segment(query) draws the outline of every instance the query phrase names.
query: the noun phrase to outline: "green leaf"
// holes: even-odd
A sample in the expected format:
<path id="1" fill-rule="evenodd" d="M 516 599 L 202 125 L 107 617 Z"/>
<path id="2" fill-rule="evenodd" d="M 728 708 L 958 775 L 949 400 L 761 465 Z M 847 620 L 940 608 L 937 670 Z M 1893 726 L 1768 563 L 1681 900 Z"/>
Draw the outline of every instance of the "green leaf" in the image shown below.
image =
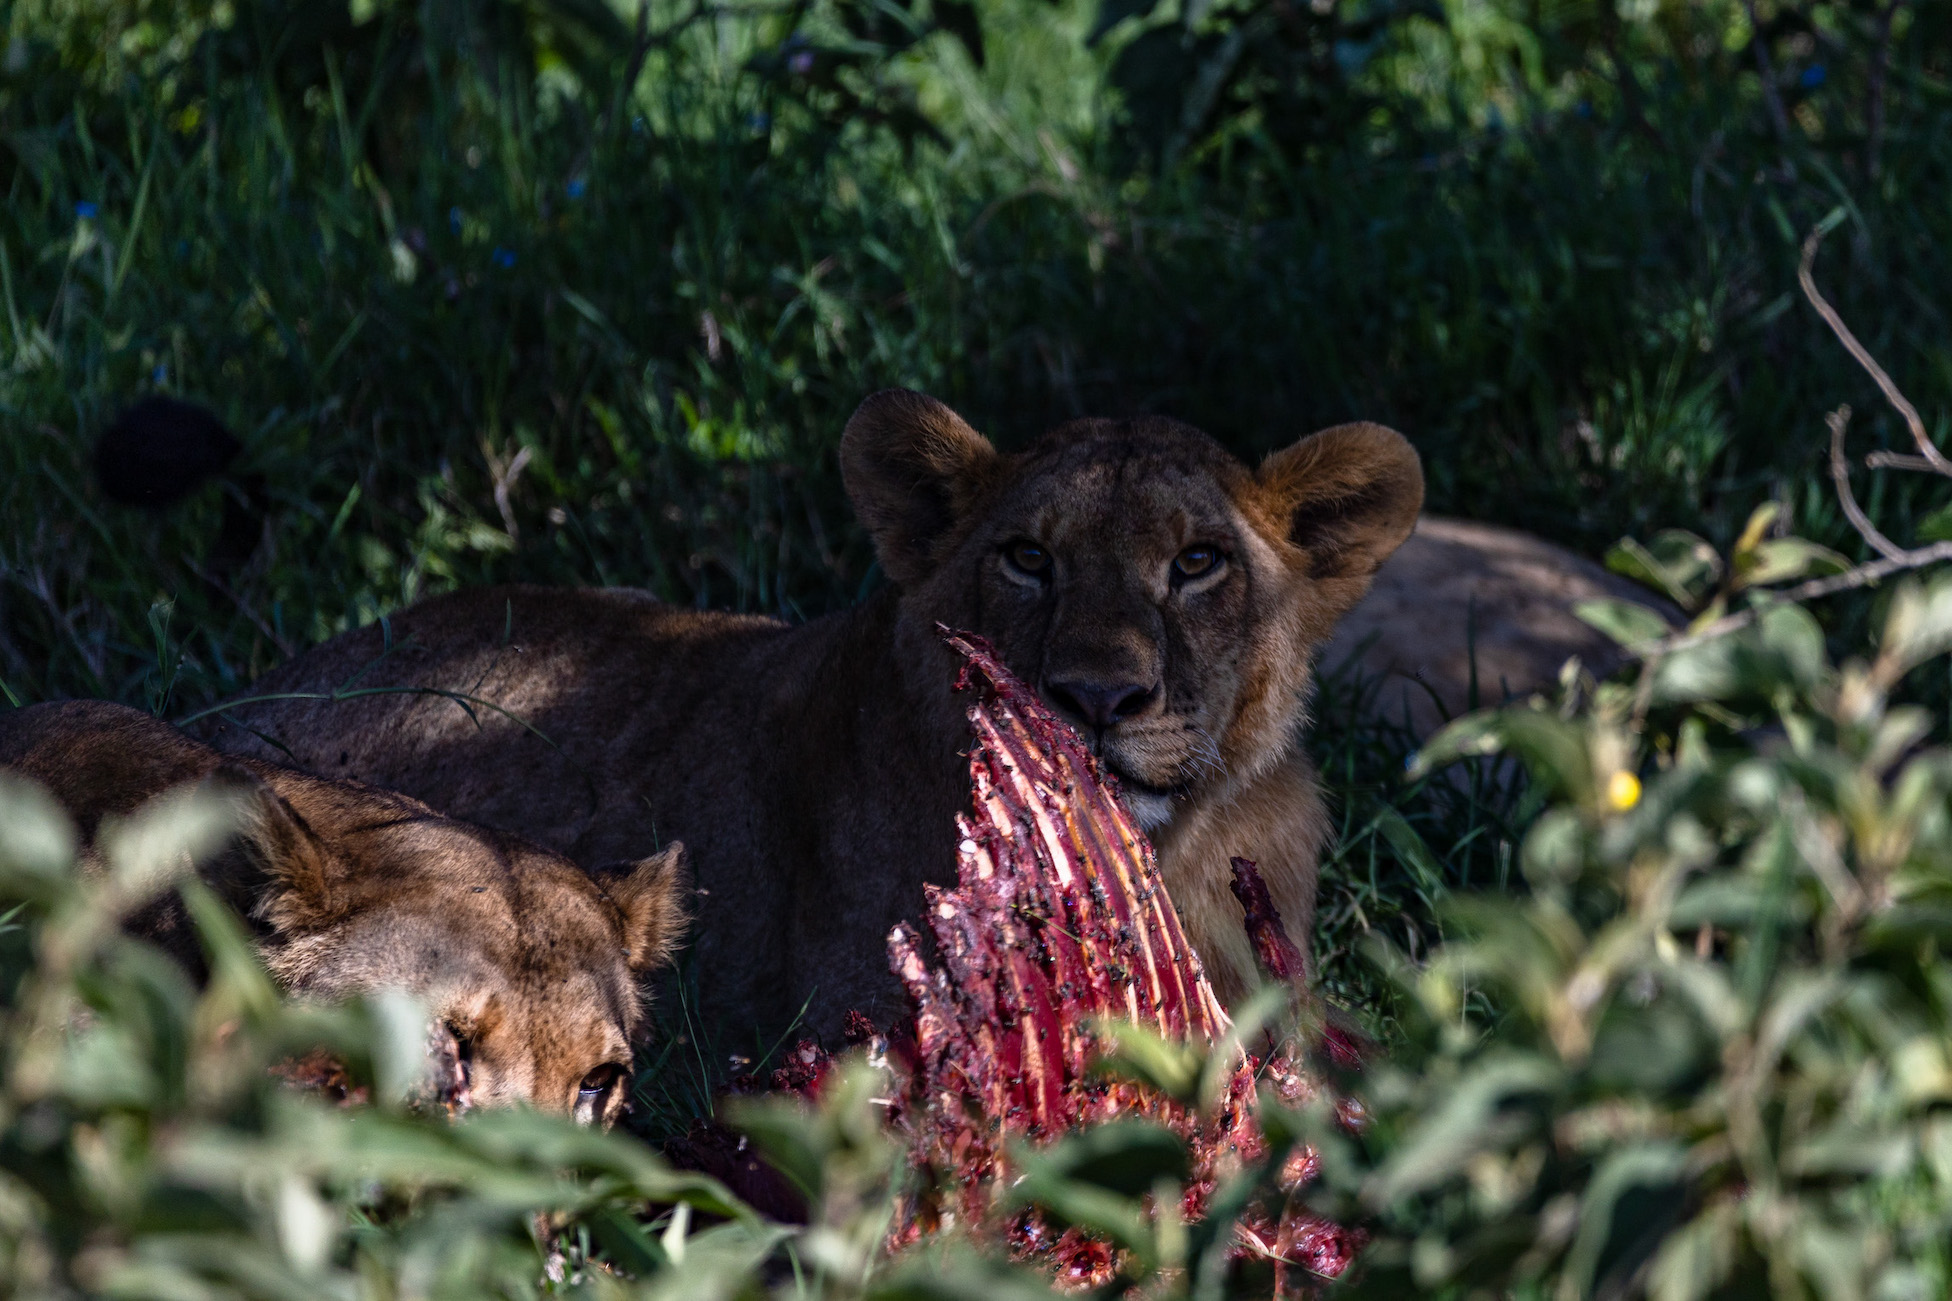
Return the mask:
<path id="1" fill-rule="evenodd" d="M 1919 542 L 1924 543 L 1952 540 L 1952 502 L 1932 512 L 1919 522 L 1916 528 L 1916 537 Z"/>
<path id="2" fill-rule="evenodd" d="M 942 1250 L 910 1249 L 900 1254 L 887 1272 L 877 1277 L 864 1294 L 867 1301 L 1051 1301 L 1053 1294 L 1048 1282 L 1038 1272 L 979 1254 L 960 1244 Z"/>
<path id="3" fill-rule="evenodd" d="M 1841 573 L 1850 566 L 1848 560 L 1838 552 L 1796 536 L 1763 541 L 1747 552 L 1737 555 L 1734 588 L 1758 587 L 1813 575 Z"/>
<path id="4" fill-rule="evenodd" d="M 1090 1028 L 1104 1048 L 1092 1069 L 1147 1084 L 1179 1102 L 1190 1104 L 1197 1100 L 1202 1076 L 1203 1054 L 1189 1044 L 1168 1040 L 1150 1029 L 1122 1019 L 1093 1020 Z"/>
<path id="5" fill-rule="evenodd" d="M 1292 989 L 1284 985 L 1264 984 L 1246 999 L 1236 1001 L 1230 1010 L 1233 1023 L 1205 1052 L 1195 1101 L 1201 1110 L 1209 1112 L 1219 1104 L 1239 1065 L 1248 1045 L 1261 1037 L 1264 1031 L 1279 1033 L 1278 1023 L 1290 1009 L 1295 995 Z"/>
<path id="6" fill-rule="evenodd" d="M 62 809 L 41 786 L 0 769 L 0 871 L 48 881 L 61 881 L 73 866 L 76 847 L 74 828 Z"/>
<path id="7" fill-rule="evenodd" d="M 247 814 L 246 796 L 184 785 L 161 794 L 124 819 L 105 819 L 96 839 L 117 887 L 129 905 L 139 905 L 167 888 L 172 881 L 189 873 L 192 865 L 211 856 L 229 840 Z"/>
<path id="8" fill-rule="evenodd" d="M 1158 7 L 1160 0 L 1101 0 L 1098 12 L 1086 40 L 1087 46 L 1094 46 L 1126 19 L 1147 17 Z"/>
<path id="9" fill-rule="evenodd" d="M 1739 656 L 1738 634 L 1720 637 L 1676 651 L 1662 658 L 1655 670 L 1651 698 L 1655 704 L 1688 704 L 1723 701 L 1741 694 L 1746 687 L 1754 685 Z"/>
<path id="10" fill-rule="evenodd" d="M 1088 1185 L 1130 1197 L 1150 1192 L 1160 1179 L 1182 1181 L 1188 1176 L 1189 1160 L 1185 1142 L 1165 1126 L 1143 1120 L 1115 1120 L 1070 1134 L 1046 1148 L 1023 1158 L 1024 1175 L 1033 1182 L 1061 1181 Z"/>
<path id="11" fill-rule="evenodd" d="M 1576 879 L 1584 865 L 1587 844 L 1584 821 L 1575 810 L 1559 806 L 1543 813 L 1527 833 L 1521 845 L 1520 866 L 1527 880 L 1535 887 L 1569 884 Z"/>
<path id="12" fill-rule="evenodd" d="M 1837 1175 L 1895 1177 L 1907 1170 L 1917 1157 L 1917 1147 L 1910 1134 L 1900 1130 L 1880 1130 L 1855 1121 L 1844 1121 L 1829 1126 L 1795 1144 L 1783 1156 L 1783 1170 L 1796 1177 L 1819 1178 Z"/>
<path id="13" fill-rule="evenodd" d="M 1503 747 L 1502 710 L 1482 710 L 1456 719 L 1438 731 L 1418 751 L 1406 771 L 1407 778 L 1414 780 L 1460 759 L 1499 753 Z"/>
<path id="14" fill-rule="evenodd" d="M 1659 1246 L 1685 1206 L 1686 1153 L 1678 1144 L 1658 1142 L 1625 1147 L 1609 1154 L 1600 1165 L 1581 1200 L 1579 1228 L 1567 1256 L 1567 1273 L 1579 1283 L 1582 1295 L 1611 1294 L 1616 1290 L 1601 1283 L 1627 1279 Z"/>
<path id="15" fill-rule="evenodd" d="M 1377 814 L 1374 824 L 1402 863 L 1410 868 L 1426 898 L 1434 899 L 1446 891 L 1446 875 L 1443 864 L 1422 837 L 1396 809 L 1385 806 Z"/>
<path id="16" fill-rule="evenodd" d="M 1366 1182 L 1361 1200 L 1374 1211 L 1384 1211 L 1412 1195 L 1464 1177 L 1478 1153 L 1504 1149 L 1535 1133 L 1542 1122 L 1541 1107 L 1560 1088 L 1560 1071 L 1538 1055 L 1499 1054 L 1478 1064 L 1441 1094 L 1433 1111 L 1417 1121 L 1408 1135 Z"/>
<path id="17" fill-rule="evenodd" d="M 1880 660 L 1888 661 L 1901 673 L 1952 648 L 1952 575 L 1940 574 L 1923 584 L 1908 582 L 1900 585 L 1893 596 L 1880 641 Z"/>
<path id="18" fill-rule="evenodd" d="M 1589 1066 L 1590 1077 L 1602 1087 L 1628 1095 L 1659 1099 L 1675 1094 L 1699 1078 L 1704 1068 L 1712 1064 L 1719 1045 L 1711 1043 L 1705 1027 L 1690 1002 L 1678 996 L 1663 993 L 1642 1006 L 1629 999 L 1615 999 L 1609 1006 L 1596 1033 Z"/>
<path id="19" fill-rule="evenodd" d="M 1596 781 L 1583 727 L 1545 710 L 1521 708 L 1504 711 L 1501 720 L 1505 752 L 1515 754 L 1525 763 L 1532 776 L 1549 791 L 1564 793 L 1581 802 L 1590 798 Z"/>
<path id="20" fill-rule="evenodd" d="M 1669 635 L 1673 630 L 1664 618 L 1647 606 L 1634 602 L 1611 598 L 1600 598 L 1578 602 L 1572 608 L 1576 617 L 1609 637 L 1622 647 L 1630 649 Z"/>
<path id="21" fill-rule="evenodd" d="M 1573 793 L 1581 799 L 1591 793 L 1594 780 L 1585 738 L 1579 725 L 1547 711 L 1521 706 L 1469 714 L 1444 727 L 1424 745 L 1409 768 L 1409 776 L 1414 779 L 1459 758 L 1500 753 L 1516 754 L 1549 790 Z"/>
<path id="22" fill-rule="evenodd" d="M 1662 592 L 1685 610 L 1694 611 L 1706 602 L 1721 574 L 1721 562 L 1713 547 L 1699 536 L 1685 530 L 1671 529 L 1659 533 L 1645 545 L 1630 537 L 1621 539 L 1605 556 L 1606 568 Z"/>
<path id="23" fill-rule="evenodd" d="M 1741 1243 L 1741 1207 L 1720 1202 L 1667 1237 L 1649 1273 L 1649 1301 L 1698 1301 L 1720 1290 L 1733 1272 Z"/>
<path id="24" fill-rule="evenodd" d="M 1153 1245 L 1150 1217 L 1138 1194 L 1122 1192 L 1088 1180 L 1067 1177 L 1062 1160 L 1051 1164 L 1034 1154 L 1019 1149 L 1017 1160 L 1025 1173 L 1010 1187 L 1009 1196 L 1013 1206 L 1040 1208 L 1057 1228 L 1074 1226 L 1149 1259 Z M 1152 1153 L 1141 1153 L 1132 1168 L 1143 1169 Z M 1140 1126 L 1114 1123 L 1119 1129 L 1135 1129 Z M 1087 1130 L 1074 1137 L 1087 1138 L 1097 1131 Z"/>
<path id="25" fill-rule="evenodd" d="M 932 14 L 933 20 L 937 27 L 955 37 L 962 45 L 975 65 L 981 69 L 987 60 L 981 26 L 975 6 L 967 0 L 934 0 Z"/>
<path id="26" fill-rule="evenodd" d="M 1823 630 L 1813 615 L 1802 606 L 1758 594 L 1756 600 L 1761 609 L 1753 635 L 1761 650 L 1773 659 L 1764 672 L 1778 673 L 1797 686 L 1808 689 L 1818 686 L 1829 672 L 1829 661 Z"/>

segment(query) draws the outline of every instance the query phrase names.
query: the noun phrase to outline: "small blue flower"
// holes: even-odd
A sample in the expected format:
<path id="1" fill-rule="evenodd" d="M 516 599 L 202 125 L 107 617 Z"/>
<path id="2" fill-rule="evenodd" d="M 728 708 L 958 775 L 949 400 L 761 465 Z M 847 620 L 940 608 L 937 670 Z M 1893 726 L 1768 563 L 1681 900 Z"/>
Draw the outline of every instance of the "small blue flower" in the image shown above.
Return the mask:
<path id="1" fill-rule="evenodd" d="M 1575 109 L 1576 115 L 1582 118 L 1590 118 L 1593 114 L 1593 110 L 1591 102 L 1586 100 L 1581 100 L 1576 104 Z"/>
<path id="2" fill-rule="evenodd" d="M 790 72 L 798 76 L 804 76 L 810 73 L 815 65 L 815 55 L 810 51 L 802 50 L 791 54 L 786 64 Z"/>
<path id="3" fill-rule="evenodd" d="M 575 200 L 582 198 L 587 190 L 587 182 L 582 178 L 573 178 L 566 183 L 565 190 L 567 195 L 570 199 Z"/>
<path id="4" fill-rule="evenodd" d="M 458 206 L 452 206 L 448 214 L 450 229 L 457 234 L 462 230 L 464 222 L 462 211 Z"/>
<path id="5" fill-rule="evenodd" d="M 87 220 L 97 218 L 100 209 L 96 203 L 88 201 L 77 201 L 74 206 L 75 215 L 78 219 Z"/>
<path id="6" fill-rule="evenodd" d="M 152 383 L 160 388 L 167 380 L 167 365 L 158 363 L 152 371 Z"/>
<path id="7" fill-rule="evenodd" d="M 756 134 L 764 133 L 770 129 L 770 115 L 762 112 L 755 112 L 748 115 L 746 122 L 747 127 Z"/>
<path id="8" fill-rule="evenodd" d="M 1808 66 L 1801 74 L 1799 78 L 1799 85 L 1806 90 L 1813 90 L 1823 85 L 1827 77 L 1827 70 L 1824 64 L 1819 63 Z"/>
<path id="9" fill-rule="evenodd" d="M 516 262 L 516 256 L 514 252 L 504 247 L 498 246 L 491 252 L 491 259 L 497 266 L 503 269 L 512 268 Z"/>

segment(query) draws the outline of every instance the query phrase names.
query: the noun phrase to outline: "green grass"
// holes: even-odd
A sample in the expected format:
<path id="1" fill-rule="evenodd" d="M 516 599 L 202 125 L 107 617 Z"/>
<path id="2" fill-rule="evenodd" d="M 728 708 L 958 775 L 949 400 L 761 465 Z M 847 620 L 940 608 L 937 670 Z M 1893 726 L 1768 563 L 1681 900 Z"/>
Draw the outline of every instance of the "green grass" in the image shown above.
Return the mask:
<path id="1" fill-rule="evenodd" d="M 628 49 L 500 29 L 465 4 L 389 7 L 363 26 L 266 3 L 242 5 L 232 28 L 176 53 L 93 39 L 115 8 L 13 7 L 0 111 L 0 686 L 11 701 L 106 695 L 183 717 L 313 642 L 431 592 L 492 581 L 643 584 L 676 601 L 808 616 L 852 602 L 879 579 L 841 493 L 833 448 L 855 402 L 890 383 L 935 391 L 1008 444 L 1075 413 L 1163 410 L 1197 421 L 1247 456 L 1349 417 L 1394 422 L 1424 451 L 1435 510 L 1515 523 L 1584 548 L 1673 524 L 1725 541 L 1760 499 L 1784 500 L 1799 532 L 1854 550 L 1819 471 L 1823 410 L 1853 403 L 1861 448 L 1899 443 L 1902 432 L 1794 291 L 1795 241 L 1825 211 L 1849 211 L 1818 269 L 1835 302 L 1941 431 L 1952 404 L 1952 38 L 1933 6 L 1912 13 L 1893 54 L 1882 171 L 1871 179 L 1864 153 L 1865 27 L 1847 6 L 1805 5 L 1827 40 L 1802 53 L 1793 22 L 1773 37 L 1788 73 L 1826 58 L 1830 80 L 1792 96 L 1796 135 L 1776 139 L 1740 39 L 1683 59 L 1652 24 L 1628 32 L 1634 102 L 1595 36 L 1540 28 L 1550 67 L 1519 77 L 1462 55 L 1497 34 L 1413 22 L 1363 76 L 1388 112 L 1296 149 L 1246 103 L 1171 170 L 1135 169 L 1110 79 L 1120 40 L 1088 47 L 1092 4 L 986 0 L 983 67 L 945 35 L 850 53 L 847 75 L 821 86 L 741 69 L 781 48 L 799 10 L 692 23 L 658 5 L 652 30 L 671 30 L 627 89 Z M 1415 952 L 1432 940 L 1431 900 L 1459 886 L 1504 885 L 1521 808 L 1487 777 L 1401 784 L 1410 738 L 1354 708 L 1357 683 L 1326 695 L 1315 737 L 1343 835 L 1324 882 L 1321 952 L 1332 989 L 1359 1003 L 1375 990 L 1351 955 L 1373 929 Z M 226 483 L 159 517 L 112 506 L 93 490 L 87 449 L 123 404 L 154 390 L 210 403 L 247 444 Z M 1891 535 L 1905 541 L 1943 490 L 1876 479 L 1859 490 Z M 225 493 L 250 498 L 262 481 L 263 539 L 241 565 L 213 557 Z M 837 49 L 849 6 L 806 9 L 802 32 Z M 1739 5 L 1687 11 L 1737 34 Z"/>

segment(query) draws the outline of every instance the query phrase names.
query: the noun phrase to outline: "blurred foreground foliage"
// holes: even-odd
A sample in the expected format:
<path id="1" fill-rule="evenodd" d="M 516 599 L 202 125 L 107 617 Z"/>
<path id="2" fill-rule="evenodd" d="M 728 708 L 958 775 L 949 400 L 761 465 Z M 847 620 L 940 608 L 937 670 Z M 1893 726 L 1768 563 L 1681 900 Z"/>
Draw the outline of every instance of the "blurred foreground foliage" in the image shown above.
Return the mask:
<path id="1" fill-rule="evenodd" d="M 1952 1056 L 1952 984 L 1943 951 L 1952 931 L 1952 749 L 1926 743 L 1933 720 L 1893 694 L 1909 672 L 1952 651 L 1952 574 L 1901 581 L 1889 592 L 1876 644 L 1833 662 L 1815 618 L 1767 589 L 1825 565 L 1822 551 L 1790 538 L 1764 540 L 1767 508 L 1726 563 L 1695 539 L 1717 572 L 1751 575 L 1734 632 L 1689 636 L 1630 606 L 1588 611 L 1644 656 L 1638 677 L 1596 685 L 1570 674 L 1562 700 L 1469 716 L 1432 740 L 1422 766 L 1487 752 L 1520 757 L 1551 798 L 1519 850 L 1528 896 L 1453 897 L 1443 908 L 1452 938 L 1420 966 L 1379 949 L 1406 992 L 1404 1045 L 1365 1084 L 1371 1127 L 1357 1138 L 1318 1128 L 1327 1188 L 1317 1206 L 1345 1216 L 1374 1216 L 1378 1228 L 1357 1293 L 1374 1296 L 1696 1298 L 1929 1298 L 1952 1289 Z M 1699 624 L 1727 618 L 1719 603 Z"/>
<path id="2" fill-rule="evenodd" d="M 1402 1034 L 1343 1082 L 1365 1117 L 1352 1131 L 1325 1098 L 1297 1113 L 1264 1091 L 1257 1113 L 1272 1148 L 1210 1190 L 1211 1220 L 1179 1221 L 1187 1152 L 1168 1129 L 1120 1121 L 1017 1156 L 1025 1177 L 996 1196 L 1112 1245 L 1126 1286 L 1160 1298 L 1266 1297 L 1277 1281 L 1268 1263 L 1233 1249 L 1232 1216 L 1283 1195 L 1278 1174 L 1293 1143 L 1313 1145 L 1322 1175 L 1299 1195 L 1373 1238 L 1345 1280 L 1288 1279 L 1306 1294 L 1442 1298 L 1934 1298 L 1952 1288 L 1952 981 L 1942 951 L 1952 934 L 1952 750 L 1927 743 L 1929 719 L 1891 694 L 1908 673 L 1952 650 L 1952 573 L 1894 585 L 1875 644 L 1835 662 L 1813 617 L 1769 591 L 1821 561 L 1813 547 L 1769 571 L 1739 551 L 1726 570 L 1763 575 L 1739 594 L 1747 626 L 1707 639 L 1595 608 L 1644 657 L 1638 678 L 1600 684 L 1569 671 L 1564 698 L 1466 716 L 1431 743 L 1422 765 L 1500 753 L 1526 762 L 1547 802 L 1518 854 L 1528 892 L 1454 893 L 1440 905 L 1448 933 L 1419 964 L 1380 942 L 1371 952 L 1400 987 Z M 810 1202 L 807 1226 L 765 1223 L 711 1180 L 676 1172 L 636 1139 L 526 1112 L 472 1113 L 453 1123 L 406 1106 L 426 1038 L 415 1008 L 383 998 L 334 1009 L 280 1002 L 234 921 L 183 869 L 220 831 L 218 812 L 179 798 L 104 833 L 103 863 L 78 873 L 69 828 L 30 787 L 0 785 L 0 992 L 0 1254 L 20 1293 L 125 1297 L 818 1297 L 933 1300 L 1050 1296 L 1045 1276 L 959 1229 L 887 1256 L 894 1199 L 918 1176 L 883 1123 L 887 1076 L 857 1059 L 828 1077 L 819 1104 L 748 1100 L 727 1112 Z M 212 976 L 202 991 L 115 921 L 160 889 L 183 889 L 204 934 Z M 336 1052 L 379 1102 L 343 1109 L 275 1083 L 267 1066 L 318 1046 Z M 1217 1072 L 1190 1051 L 1125 1031 L 1115 1067 L 1189 1099 Z"/>
<path id="3" fill-rule="evenodd" d="M 710 1178 L 676 1170 L 636 1137 L 526 1110 L 475 1110 L 452 1120 L 423 1098 L 427 1023 L 411 1000 L 387 994 L 338 1006 L 283 1001 L 251 947 L 245 928 L 197 879 L 190 864 L 225 841 L 235 806 L 195 791 L 174 792 L 102 830 L 97 854 L 77 866 L 73 828 L 39 789 L 0 773 L 0 1249 L 0 1294 L 168 1299 L 587 1297 L 596 1298 L 857 1298 L 861 1301 L 997 1301 L 1053 1295 L 1045 1275 L 955 1231 L 887 1256 L 897 1198 L 921 1176 L 886 1126 L 889 1074 L 856 1058 L 826 1076 L 817 1107 L 795 1098 L 742 1099 L 727 1112 L 808 1203 L 806 1224 L 768 1223 Z M 997 1191 L 1000 1215 L 1044 1204 L 1049 1224 L 1087 1227 L 1125 1253 L 1124 1277 L 1166 1297 L 1265 1296 L 1270 1271 L 1230 1254 L 1232 1215 L 1266 1195 L 1294 1134 L 1282 1128 L 1269 1158 L 1237 1173 L 1215 1202 L 1225 1212 L 1193 1227 L 1149 1213 L 1155 1199 L 1176 1207 L 1188 1163 L 1182 1140 L 1164 1127 L 1124 1124 L 1074 1137 L 1026 1159 L 1023 1187 Z M 120 920 L 171 888 L 182 892 L 204 941 L 211 976 L 200 990 L 166 955 L 118 929 Z M 344 1064 L 350 1089 L 373 1100 L 346 1106 L 280 1082 L 275 1065 L 323 1050 Z M 1147 1060 L 1185 1063 L 1186 1050 L 1153 1042 Z"/>
<path id="4" fill-rule="evenodd" d="M 689 1239 L 705 1255 L 758 1259 L 777 1238 L 709 1179 L 674 1172 L 641 1145 L 533 1112 L 476 1113 L 453 1125 L 404 1105 L 425 1069 L 425 1019 L 407 1000 L 384 997 L 337 1008 L 283 1003 L 236 919 L 185 870 L 192 857 L 222 843 L 232 809 L 214 800 L 167 798 L 106 834 L 101 871 L 76 871 L 71 827 L 38 789 L 0 776 L 0 895 L 11 905 L 0 944 L 0 985 L 6 992 L 0 1047 L 0 1268 L 9 1295 L 152 1297 L 533 1296 L 544 1278 L 538 1215 L 577 1230 L 543 1237 L 557 1249 L 557 1273 L 575 1270 L 592 1234 L 619 1233 L 657 1261 L 688 1242 L 684 1222 L 661 1238 L 609 1215 L 648 1201 L 724 1217 L 724 1224 Z M 212 976 L 200 991 L 166 955 L 119 932 L 119 919 L 166 889 L 182 889 L 203 934 Z M 276 1061 L 320 1048 L 334 1053 L 381 1104 L 345 1109 L 280 1085 L 268 1070 Z"/>

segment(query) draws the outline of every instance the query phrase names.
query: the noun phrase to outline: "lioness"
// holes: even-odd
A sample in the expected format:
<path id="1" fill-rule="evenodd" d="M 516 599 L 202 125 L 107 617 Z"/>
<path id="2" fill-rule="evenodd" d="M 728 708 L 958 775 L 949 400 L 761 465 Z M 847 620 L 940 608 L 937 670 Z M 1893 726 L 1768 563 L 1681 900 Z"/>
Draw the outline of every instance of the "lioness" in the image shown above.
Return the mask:
<path id="1" fill-rule="evenodd" d="M 200 876 L 257 926 L 260 949 L 275 980 L 293 994 L 331 999 L 392 987 L 416 993 L 456 1036 L 475 1104 L 523 1102 L 609 1124 L 626 1103 L 632 1036 L 643 1016 L 637 974 L 666 962 L 684 924 L 685 873 L 681 845 L 595 879 L 568 859 L 507 833 L 488 831 L 445 817 L 412 799 L 354 781 L 326 780 L 252 758 L 229 758 L 141 712 L 105 702 L 75 701 L 35 706 L 0 716 L 0 765 L 46 786 L 78 824 L 85 871 L 97 860 L 95 840 L 105 818 L 124 817 L 168 789 L 205 782 L 246 803 L 246 827 L 233 847 L 198 866 Z M 196 969 L 201 952 L 181 900 L 172 893 L 132 918 L 130 926 Z"/>
<path id="2" fill-rule="evenodd" d="M 883 947 L 890 925 L 923 907 L 922 883 L 954 876 L 954 813 L 967 807 L 964 706 L 950 690 L 957 663 L 936 638 L 937 622 L 989 636 L 1007 664 L 1085 732 L 1155 841 L 1170 890 L 1224 1000 L 1253 980 L 1253 960 L 1228 883 L 1230 855 L 1256 859 L 1305 950 L 1325 820 L 1314 771 L 1301 749 L 1312 654 L 1414 524 L 1424 491 L 1419 459 L 1404 437 L 1374 424 L 1343 425 L 1303 439 L 1249 470 L 1202 432 L 1168 419 L 1076 420 L 1019 454 L 1003 455 L 940 401 L 897 389 L 869 397 L 847 424 L 839 453 L 846 486 L 891 584 L 855 608 L 795 627 L 770 618 L 675 609 L 636 591 L 497 588 L 435 598 L 309 652 L 260 681 L 253 695 L 411 684 L 468 693 L 522 720 L 424 693 L 240 704 L 212 734 L 224 749 L 264 753 L 270 737 L 311 767 L 405 789 L 452 813 L 528 833 L 588 864 L 627 854 L 674 834 L 690 845 L 700 887 L 699 968 L 708 1013 L 737 1025 L 779 1026 L 811 998 L 811 1024 L 830 1033 L 850 1007 L 885 1015 L 899 1002 Z"/>

